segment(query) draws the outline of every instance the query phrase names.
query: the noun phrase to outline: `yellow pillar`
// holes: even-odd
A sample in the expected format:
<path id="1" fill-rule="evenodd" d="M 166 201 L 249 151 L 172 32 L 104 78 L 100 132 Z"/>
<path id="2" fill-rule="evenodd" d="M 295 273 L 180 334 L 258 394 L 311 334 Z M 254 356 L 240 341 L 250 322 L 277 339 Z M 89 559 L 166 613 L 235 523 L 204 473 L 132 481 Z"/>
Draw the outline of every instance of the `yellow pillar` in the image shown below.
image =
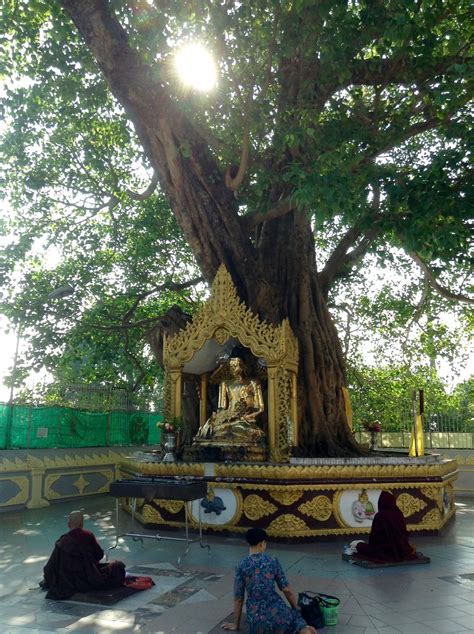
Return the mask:
<path id="1" fill-rule="evenodd" d="M 276 427 L 276 404 L 275 400 L 276 398 L 275 381 L 277 372 L 277 368 L 268 366 L 267 368 L 268 380 L 268 390 L 267 394 L 268 400 L 268 439 L 270 460 L 276 460 L 276 454 L 278 453 Z"/>
<path id="2" fill-rule="evenodd" d="M 202 427 L 206 421 L 206 417 L 207 393 L 207 380 L 208 376 L 205 372 L 200 378 L 200 420 L 199 418 L 200 427 Z"/>
<path id="3" fill-rule="evenodd" d="M 41 467 L 31 467 L 31 495 L 30 500 L 26 503 L 26 508 L 30 509 L 47 507 L 51 504 L 42 496 L 43 480 L 44 482 L 45 469 Z"/>
<path id="4" fill-rule="evenodd" d="M 353 414 L 351 401 L 349 392 L 348 388 L 343 386 L 342 391 L 344 402 L 346 416 L 348 425 L 351 431 L 353 430 Z"/>
<path id="5" fill-rule="evenodd" d="M 296 373 L 292 371 L 290 378 L 291 382 L 290 387 L 290 408 L 292 425 L 293 439 L 293 443 L 296 448 L 298 446 L 299 432 L 299 425 L 297 407 L 297 380 Z"/>
<path id="6" fill-rule="evenodd" d="M 182 374 L 181 370 L 174 370 L 170 372 L 171 377 L 172 389 L 172 419 L 176 418 L 180 418 L 182 414 Z"/>

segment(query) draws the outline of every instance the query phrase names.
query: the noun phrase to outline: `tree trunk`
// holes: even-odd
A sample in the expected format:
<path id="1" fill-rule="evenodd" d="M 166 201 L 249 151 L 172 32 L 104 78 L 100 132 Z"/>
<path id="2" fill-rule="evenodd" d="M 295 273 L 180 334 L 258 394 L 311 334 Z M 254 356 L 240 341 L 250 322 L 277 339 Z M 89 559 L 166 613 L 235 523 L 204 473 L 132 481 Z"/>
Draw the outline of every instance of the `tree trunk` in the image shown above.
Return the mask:
<path id="1" fill-rule="evenodd" d="M 258 229 L 258 238 L 252 243 L 238 214 L 234 197 L 225 184 L 224 177 L 205 140 L 167 94 L 164 87 L 157 83 L 152 72 L 129 45 L 126 33 L 110 12 L 109 3 L 104 0 L 62 0 L 63 5 L 71 16 L 103 72 L 113 93 L 125 109 L 136 130 L 151 163 L 158 173 L 172 209 L 205 277 L 211 282 L 220 264 L 224 263 L 231 274 L 241 297 L 256 314 L 272 323 L 278 323 L 287 316 L 300 345 L 299 392 L 301 444 L 306 455 L 334 456 L 356 454 L 358 450 L 347 424 L 341 387 L 345 385 L 344 363 L 338 338 L 318 282 L 311 226 L 304 213 L 294 212 L 266 223 Z"/>
<path id="2" fill-rule="evenodd" d="M 260 232 L 258 243 L 259 264 L 266 280 L 256 285 L 251 279 L 247 290 L 249 307 L 262 318 L 276 324 L 288 316 L 292 328 L 299 341 L 298 408 L 300 418 L 300 445 L 302 454 L 316 456 L 358 455 L 360 451 L 347 424 L 342 387 L 346 385 L 344 360 L 338 336 L 318 281 L 315 260 L 315 247 L 310 222 L 303 212 L 294 212 L 282 218 L 265 223 Z"/>

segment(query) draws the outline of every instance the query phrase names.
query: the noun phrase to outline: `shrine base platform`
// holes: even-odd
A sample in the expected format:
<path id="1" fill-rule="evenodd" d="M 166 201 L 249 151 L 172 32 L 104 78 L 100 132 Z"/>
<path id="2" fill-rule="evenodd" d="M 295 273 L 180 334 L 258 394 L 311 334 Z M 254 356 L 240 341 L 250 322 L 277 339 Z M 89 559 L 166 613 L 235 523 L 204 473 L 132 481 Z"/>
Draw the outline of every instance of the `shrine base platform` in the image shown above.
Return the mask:
<path id="1" fill-rule="evenodd" d="M 201 506 L 203 530 L 210 532 L 241 533 L 254 526 L 264 528 L 271 537 L 292 540 L 332 535 L 349 535 L 369 533 L 381 490 L 388 490 L 394 494 L 407 522 L 408 530 L 414 532 L 438 532 L 455 513 L 453 486 L 458 474 L 456 460 L 442 459 L 437 454 L 420 458 L 390 457 L 331 459 L 294 459 L 288 464 L 200 463 L 167 463 L 153 462 L 151 455 L 141 454 L 140 459 L 126 458 L 120 464 L 121 477 L 127 479 L 138 475 L 172 478 L 204 479 L 208 484 L 208 497 L 191 503 L 190 521 L 197 526 Z M 147 527 L 184 527 L 184 503 L 176 500 L 160 500 L 146 501 L 142 499 L 137 502 L 137 519 Z"/>

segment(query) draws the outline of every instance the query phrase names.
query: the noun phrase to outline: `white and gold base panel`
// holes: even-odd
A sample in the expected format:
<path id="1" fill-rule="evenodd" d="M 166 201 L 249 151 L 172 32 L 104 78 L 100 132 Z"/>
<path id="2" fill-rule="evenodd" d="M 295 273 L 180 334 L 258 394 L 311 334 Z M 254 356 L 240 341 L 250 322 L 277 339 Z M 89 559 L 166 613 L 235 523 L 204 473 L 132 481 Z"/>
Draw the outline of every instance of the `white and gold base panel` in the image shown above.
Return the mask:
<path id="1" fill-rule="evenodd" d="M 330 535 L 347 535 L 369 533 L 381 490 L 392 492 L 406 519 L 408 530 L 416 532 L 439 531 L 455 512 L 453 485 L 458 473 L 456 460 L 429 460 L 405 458 L 393 463 L 362 463 L 360 459 L 315 459 L 312 464 L 296 464 L 274 465 L 267 464 L 177 463 L 166 464 L 126 459 L 120 465 L 121 477 L 127 479 L 137 475 L 170 478 L 203 478 L 208 484 L 208 496 L 191 504 L 191 522 L 197 526 L 200 506 L 203 530 L 210 532 L 244 533 L 248 528 L 256 526 L 264 528 L 271 537 L 291 540 Z M 184 527 L 184 506 L 182 502 L 156 499 L 149 502 L 138 500 L 136 518 L 148 527 Z"/>

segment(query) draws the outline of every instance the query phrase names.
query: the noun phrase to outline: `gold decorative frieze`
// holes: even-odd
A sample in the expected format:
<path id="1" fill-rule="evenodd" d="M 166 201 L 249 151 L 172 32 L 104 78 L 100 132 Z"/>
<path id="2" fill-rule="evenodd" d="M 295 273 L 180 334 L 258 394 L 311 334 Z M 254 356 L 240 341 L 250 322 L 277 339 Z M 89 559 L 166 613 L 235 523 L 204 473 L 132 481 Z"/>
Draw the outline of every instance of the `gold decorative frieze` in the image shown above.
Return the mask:
<path id="1" fill-rule="evenodd" d="M 247 518 L 253 521 L 260 519 L 265 516 L 274 514 L 278 510 L 277 506 L 255 494 L 251 494 L 244 499 L 243 510 Z"/>
<path id="2" fill-rule="evenodd" d="M 286 487 L 280 490 L 272 490 L 270 493 L 271 497 L 282 505 L 289 506 L 293 504 L 301 498 L 303 494 L 303 490 L 299 490 L 289 489 Z"/>
<path id="3" fill-rule="evenodd" d="M 284 360 L 296 370 L 298 365 L 298 343 L 292 332 L 287 319 L 282 322 L 281 326 L 274 326 L 259 319 L 240 299 L 231 277 L 225 266 L 221 264 L 213 281 L 210 296 L 195 317 L 184 328 L 174 335 L 166 338 L 164 353 L 164 363 L 166 368 L 180 370 L 209 339 L 214 338 L 220 342 L 225 342 L 229 336 L 237 337 L 241 344 L 251 349 L 254 355 L 265 358 L 269 364 L 277 364 Z"/>
<path id="4" fill-rule="evenodd" d="M 141 509 L 141 513 L 135 516 L 142 520 L 145 524 L 151 523 L 176 525 L 176 524 L 168 522 L 165 520 L 157 509 L 147 504 Z"/>
<path id="5" fill-rule="evenodd" d="M 352 479 L 356 480 L 363 476 L 367 478 L 394 478 L 407 479 L 411 477 L 439 477 L 452 474 L 457 476 L 457 463 L 453 460 L 445 462 L 422 464 L 385 464 L 369 465 L 357 464 L 335 465 L 326 464 L 322 465 L 256 465 L 216 464 L 215 472 L 216 476 L 225 477 L 243 477 L 259 479 L 264 478 L 288 481 L 320 478 L 325 480 Z"/>
<path id="6" fill-rule="evenodd" d="M 169 500 L 159 499 L 154 502 L 159 506 L 165 509 L 169 512 L 175 514 L 182 510 L 184 506 L 184 502 L 177 500 Z"/>
<path id="7" fill-rule="evenodd" d="M 441 517 L 440 516 L 440 512 L 438 508 L 436 508 L 431 510 L 423 516 L 422 521 L 422 525 L 429 524 L 435 525 L 439 526 Z"/>
<path id="8" fill-rule="evenodd" d="M 275 429 L 276 441 L 276 445 L 274 448 L 274 453 L 273 462 L 287 462 L 290 454 L 291 447 L 294 443 L 293 425 L 291 421 L 292 414 L 291 409 L 291 383 L 292 379 L 291 375 L 285 368 L 280 366 L 275 374 L 275 378 L 276 392 L 278 396 L 277 400 L 276 431 Z"/>
<path id="9" fill-rule="evenodd" d="M 223 328 L 217 328 L 215 329 L 213 338 L 221 345 L 225 344 L 225 343 L 229 338 L 229 333 Z"/>
<path id="10" fill-rule="evenodd" d="M 451 509 L 454 509 L 454 488 L 452 483 L 448 483 L 446 486 L 445 491 L 446 496 L 447 494 L 447 509 L 448 513 Z M 443 507 L 444 505 L 444 500 L 440 497 L 439 501 L 440 511 Z"/>
<path id="11" fill-rule="evenodd" d="M 451 501 L 451 504 L 454 500 L 454 487 L 452 482 L 448 482 L 446 485 L 446 491 L 448 495 L 450 503 Z"/>
<path id="12" fill-rule="evenodd" d="M 15 458 L 15 460 L 10 460 L 3 457 L 0 462 L 0 472 L 7 472 L 26 471 L 30 469 L 25 461 Z"/>
<path id="13" fill-rule="evenodd" d="M 415 513 L 426 508 L 427 505 L 426 502 L 407 493 L 401 493 L 397 498 L 396 502 L 398 507 L 402 512 L 405 517 L 409 517 Z"/>
<path id="14" fill-rule="evenodd" d="M 122 459 L 120 466 L 122 471 L 132 474 L 154 475 L 165 476 L 189 476 L 204 477 L 204 463 L 167 463 L 143 462 L 135 460 L 131 458 Z"/>
<path id="15" fill-rule="evenodd" d="M 271 522 L 267 529 L 270 534 L 284 535 L 289 536 L 298 534 L 309 533 L 309 528 L 303 519 L 300 518 L 291 514 L 282 514 Z"/>
<path id="16" fill-rule="evenodd" d="M 58 452 L 44 455 L 40 458 L 34 454 L 30 454 L 24 459 L 15 458 L 15 460 L 11 460 L 4 458 L 0 459 L 0 472 L 29 471 L 32 469 L 64 469 L 78 467 L 84 467 L 108 465 L 120 463 L 124 458 L 123 454 L 106 449 L 102 452 L 98 452 L 94 449 L 89 453 L 76 454 L 73 450 L 67 454 L 62 454 L 58 455 Z"/>
<path id="17" fill-rule="evenodd" d="M 439 502 L 441 495 L 441 491 L 440 487 L 430 486 L 420 487 L 420 492 L 426 497 L 431 500 L 438 502 Z"/>
<path id="18" fill-rule="evenodd" d="M 331 500 L 326 495 L 320 495 L 315 497 L 311 500 L 302 504 L 298 508 L 298 510 L 308 516 L 320 521 L 325 521 L 331 517 L 333 508 Z"/>

